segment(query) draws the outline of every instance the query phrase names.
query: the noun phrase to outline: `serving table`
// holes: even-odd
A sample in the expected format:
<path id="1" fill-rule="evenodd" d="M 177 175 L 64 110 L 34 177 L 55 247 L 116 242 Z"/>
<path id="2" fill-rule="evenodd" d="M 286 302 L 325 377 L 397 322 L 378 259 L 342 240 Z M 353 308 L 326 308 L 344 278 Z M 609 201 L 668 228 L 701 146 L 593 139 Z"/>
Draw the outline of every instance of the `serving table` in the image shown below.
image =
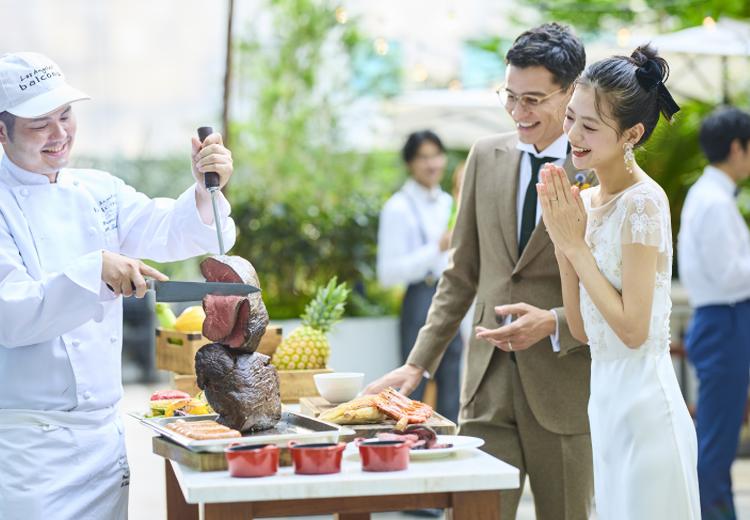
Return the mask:
<path id="1" fill-rule="evenodd" d="M 424 460 L 411 460 L 408 470 L 395 472 L 362 472 L 358 454 L 349 450 L 344 455 L 341 473 L 326 475 L 296 475 L 291 467 L 281 467 L 275 476 L 258 478 L 232 478 L 227 471 L 200 472 L 165 458 L 168 520 L 251 520 L 255 518 L 332 514 L 339 520 L 370 520 L 370 513 L 444 507 L 452 520 L 500 520 L 500 490 L 518 488 L 519 474 L 517 469 L 477 449 L 462 450 L 448 457 Z"/>

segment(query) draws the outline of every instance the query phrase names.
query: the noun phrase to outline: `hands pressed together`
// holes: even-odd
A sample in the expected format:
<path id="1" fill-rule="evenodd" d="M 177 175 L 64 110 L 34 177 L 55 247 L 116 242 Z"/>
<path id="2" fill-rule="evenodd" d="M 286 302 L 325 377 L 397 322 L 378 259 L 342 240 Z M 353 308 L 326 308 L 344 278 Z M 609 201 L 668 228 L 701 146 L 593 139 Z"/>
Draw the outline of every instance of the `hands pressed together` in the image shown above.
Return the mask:
<path id="1" fill-rule="evenodd" d="M 567 256 L 571 252 L 578 247 L 585 247 L 585 234 L 587 219 L 586 211 L 577 186 L 571 186 L 566 173 L 562 167 L 548 163 L 543 166 L 540 172 L 540 181 L 537 185 L 537 191 L 541 205 L 544 224 L 551 239 L 556 249 Z"/>

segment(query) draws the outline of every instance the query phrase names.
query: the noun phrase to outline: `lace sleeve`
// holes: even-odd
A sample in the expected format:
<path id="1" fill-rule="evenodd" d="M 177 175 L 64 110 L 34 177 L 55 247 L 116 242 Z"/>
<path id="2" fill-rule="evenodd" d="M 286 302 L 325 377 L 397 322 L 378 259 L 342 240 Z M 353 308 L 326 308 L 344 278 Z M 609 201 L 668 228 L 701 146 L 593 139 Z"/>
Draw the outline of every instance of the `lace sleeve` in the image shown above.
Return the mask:
<path id="1" fill-rule="evenodd" d="M 627 194 L 623 201 L 625 208 L 622 226 L 622 245 L 639 244 L 658 248 L 659 252 L 668 252 L 671 244 L 671 231 L 669 223 L 670 218 L 667 203 L 661 194 L 655 191 L 652 187 L 645 187 L 637 188 L 631 193 Z"/>

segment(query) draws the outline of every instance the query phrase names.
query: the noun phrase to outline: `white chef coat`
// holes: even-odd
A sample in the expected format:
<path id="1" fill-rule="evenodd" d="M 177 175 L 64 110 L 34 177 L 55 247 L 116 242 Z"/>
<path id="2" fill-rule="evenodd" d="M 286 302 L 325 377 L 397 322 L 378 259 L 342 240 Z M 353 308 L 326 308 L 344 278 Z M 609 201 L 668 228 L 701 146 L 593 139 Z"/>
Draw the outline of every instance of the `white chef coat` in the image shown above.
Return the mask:
<path id="1" fill-rule="evenodd" d="M 449 257 L 448 251 L 440 251 L 439 242 L 447 228 L 453 202 L 452 197 L 438 186 L 428 189 L 411 178 L 386 203 L 381 211 L 378 234 L 377 273 L 380 284 L 387 287 L 403 284 L 407 285 L 423 281 L 429 273 L 437 279 L 448 265 Z"/>
<path id="2" fill-rule="evenodd" d="M 116 510 L 108 518 L 119 518 L 128 508 L 111 490 L 127 490 L 128 471 L 117 407 L 122 394 L 120 362 L 122 339 L 122 301 L 101 282 L 102 250 L 158 261 L 175 261 L 218 250 L 215 228 L 202 222 L 195 204 L 195 183 L 176 200 L 146 197 L 110 174 L 98 170 L 61 169 L 54 184 L 45 176 L 23 170 L 4 156 L 0 162 L 0 404 L 0 518 L 72 518 L 82 511 L 103 511 L 92 503 L 111 501 Z M 227 200 L 219 195 L 222 234 L 229 248 L 235 243 L 235 230 Z M 26 446 L 41 454 L 36 461 L 15 453 L 18 446 Z M 67 507 L 60 506 L 66 500 L 74 502 Z M 106 432 L 114 437 L 101 440 Z"/>
<path id="3" fill-rule="evenodd" d="M 728 175 L 719 169 L 709 165 L 705 169 L 703 174 L 689 190 L 682 211 L 680 230 L 678 238 L 678 255 L 680 280 L 687 290 L 690 304 L 693 308 L 708 305 L 729 305 L 750 299 L 750 231 L 738 208 L 734 195 L 736 184 Z"/>

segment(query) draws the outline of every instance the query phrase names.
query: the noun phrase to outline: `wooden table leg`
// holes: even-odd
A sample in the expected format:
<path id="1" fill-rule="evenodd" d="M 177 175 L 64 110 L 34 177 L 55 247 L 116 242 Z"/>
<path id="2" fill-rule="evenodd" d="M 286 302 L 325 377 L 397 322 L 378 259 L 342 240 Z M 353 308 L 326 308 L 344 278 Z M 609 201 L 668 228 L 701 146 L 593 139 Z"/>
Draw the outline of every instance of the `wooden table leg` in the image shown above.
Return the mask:
<path id="1" fill-rule="evenodd" d="M 166 492 L 167 506 L 167 520 L 199 520 L 199 510 L 198 505 L 186 503 L 169 460 L 165 459 Z"/>
<path id="2" fill-rule="evenodd" d="M 253 520 L 253 511 L 251 503 L 208 503 L 204 505 L 204 516 L 205 520 Z"/>
<path id="3" fill-rule="evenodd" d="M 371 513 L 338 513 L 334 515 L 334 520 L 371 520 Z"/>
<path id="4" fill-rule="evenodd" d="M 450 520 L 500 520 L 500 490 L 496 491 L 484 491 L 458 492 L 452 494 L 452 503 L 453 505 L 452 514 L 447 511 L 446 518 Z"/>

